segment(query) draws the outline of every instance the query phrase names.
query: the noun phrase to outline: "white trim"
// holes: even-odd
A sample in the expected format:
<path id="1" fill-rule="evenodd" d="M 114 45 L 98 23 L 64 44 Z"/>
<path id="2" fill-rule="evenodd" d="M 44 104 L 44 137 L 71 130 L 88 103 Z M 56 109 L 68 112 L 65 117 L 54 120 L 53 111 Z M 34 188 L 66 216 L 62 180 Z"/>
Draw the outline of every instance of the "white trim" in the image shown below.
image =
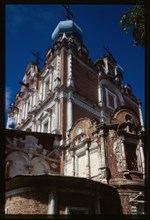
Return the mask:
<path id="1" fill-rule="evenodd" d="M 67 131 L 71 129 L 73 121 L 73 117 L 72 106 L 72 99 L 70 98 L 68 98 L 67 103 Z"/>
<path id="2" fill-rule="evenodd" d="M 124 105 L 124 99 L 122 94 L 118 88 L 108 80 L 104 79 L 100 81 L 100 86 L 101 88 L 104 84 L 106 87 L 104 88 L 108 87 L 106 88 L 111 88 L 111 90 L 115 92 L 115 95 L 116 93 L 120 101 L 121 105 Z"/>
<path id="3" fill-rule="evenodd" d="M 103 61 L 105 64 L 105 73 L 107 74 L 109 69 L 108 68 L 108 58 L 106 56 L 103 60 Z"/>
<path id="4" fill-rule="evenodd" d="M 103 90 L 100 86 L 99 84 L 98 89 L 98 103 L 101 104 L 102 104 L 103 100 Z"/>
<path id="5" fill-rule="evenodd" d="M 72 53 L 72 57 L 75 59 L 81 64 L 94 74 L 97 76 L 97 73 L 95 71 L 94 72 L 92 68 L 83 62 L 83 61 L 73 54 Z M 69 51 L 65 49 L 64 49 L 67 53 Z"/>
<path id="6" fill-rule="evenodd" d="M 58 77 L 60 77 L 60 70 L 61 62 L 61 58 L 60 53 L 59 53 L 56 58 L 57 65 L 56 63 L 57 78 Z"/>
<path id="7" fill-rule="evenodd" d="M 141 125 L 143 132 L 145 129 L 144 128 L 144 124 L 142 114 L 141 105 L 139 103 L 139 116 Z"/>
<path id="8" fill-rule="evenodd" d="M 67 79 L 67 85 L 68 87 L 71 86 L 72 78 L 72 53 L 68 53 L 67 60 L 67 72 L 68 70 Z"/>

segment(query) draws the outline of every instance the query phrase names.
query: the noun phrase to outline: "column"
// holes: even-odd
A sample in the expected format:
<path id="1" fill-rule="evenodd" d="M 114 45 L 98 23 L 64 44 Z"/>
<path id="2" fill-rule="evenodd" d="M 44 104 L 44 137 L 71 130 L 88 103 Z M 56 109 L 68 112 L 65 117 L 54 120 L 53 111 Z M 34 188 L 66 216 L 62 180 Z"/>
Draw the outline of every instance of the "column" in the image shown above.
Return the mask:
<path id="1" fill-rule="evenodd" d="M 31 112 L 31 104 L 32 102 L 31 97 L 32 99 L 31 92 L 30 94 L 29 101 L 28 112 Z"/>
<path id="2" fill-rule="evenodd" d="M 73 121 L 73 114 L 72 109 L 73 111 L 72 106 L 72 101 L 73 97 L 72 99 L 71 95 L 70 93 L 67 101 L 67 131 L 69 131 L 71 129 Z"/>
<path id="3" fill-rule="evenodd" d="M 103 103 L 103 90 L 100 86 L 99 84 L 98 89 L 98 101 L 100 105 L 101 103 L 102 101 Z"/>
<path id="4" fill-rule="evenodd" d="M 75 158 L 74 151 L 71 151 L 72 165 L 72 176 L 75 176 Z"/>
<path id="5" fill-rule="evenodd" d="M 52 132 L 51 131 L 51 127 L 52 115 L 52 109 L 50 107 L 48 110 L 47 108 L 48 116 L 48 133 Z"/>
<path id="6" fill-rule="evenodd" d="M 139 115 L 141 127 L 142 131 L 144 131 L 144 124 L 142 115 L 141 104 L 140 99 L 138 104 L 139 108 Z"/>
<path id="7" fill-rule="evenodd" d="M 25 120 L 27 118 L 28 108 L 28 101 L 26 99 L 25 108 Z"/>
<path id="8" fill-rule="evenodd" d="M 107 178 L 106 163 L 106 155 L 105 146 L 104 131 L 102 130 L 100 135 L 101 139 L 101 164 L 100 171 L 101 169 L 102 182 L 107 183 Z"/>
<path id="9" fill-rule="evenodd" d="M 55 215 L 53 214 L 57 214 L 57 199 L 56 192 L 51 192 L 49 193 L 48 204 L 48 214 Z"/>
<path id="10" fill-rule="evenodd" d="M 32 124 L 32 132 L 35 132 L 36 130 L 36 120 L 34 116 L 33 115 Z"/>
<path id="11" fill-rule="evenodd" d="M 44 80 L 43 82 L 43 89 L 42 94 L 43 92 L 42 99 L 43 101 L 46 97 L 46 84 Z"/>
<path id="12" fill-rule="evenodd" d="M 37 108 L 36 107 L 36 90 L 34 90 L 33 97 L 33 109 Z"/>
<path id="13" fill-rule="evenodd" d="M 41 121 L 42 120 L 38 119 L 38 132 L 41 132 Z"/>
<path id="14" fill-rule="evenodd" d="M 58 78 L 60 75 L 60 70 L 61 58 L 59 53 L 57 56 L 57 64 L 56 69 Z"/>
<path id="15" fill-rule="evenodd" d="M 49 90 L 52 90 L 52 71 L 50 71 L 49 80 Z"/>
<path id="16" fill-rule="evenodd" d="M 139 143 L 139 147 L 140 155 L 141 159 L 142 167 L 143 178 L 145 178 L 145 161 L 143 147 L 142 141 L 140 138 Z"/>
<path id="17" fill-rule="evenodd" d="M 24 100 L 22 106 L 23 104 L 22 108 L 23 107 L 21 111 L 20 112 L 20 117 L 21 119 L 25 119 L 25 110 L 26 104 L 25 106 L 25 102 Z M 22 115 L 21 113 L 22 110 Z"/>
<path id="18" fill-rule="evenodd" d="M 40 103 L 43 99 L 43 79 L 41 79 L 40 92 L 39 97 L 39 101 Z"/>
<path id="19" fill-rule="evenodd" d="M 55 100 L 55 131 L 56 133 L 59 132 L 60 128 L 60 101 L 56 93 L 55 97 L 54 102 Z"/>
<path id="20" fill-rule="evenodd" d="M 75 176 L 78 176 L 78 157 L 79 156 L 75 155 Z"/>
<path id="21" fill-rule="evenodd" d="M 105 64 L 105 73 L 107 74 L 109 70 L 108 69 L 108 61 L 107 57 L 103 59 L 103 60 Z"/>
<path id="22" fill-rule="evenodd" d="M 86 148 L 86 177 L 89 178 L 90 178 L 90 167 L 89 154 L 88 144 L 85 145 L 87 145 Z"/>
<path id="23" fill-rule="evenodd" d="M 48 114 L 48 133 L 52 132 L 51 131 L 50 129 L 51 125 L 51 121 L 50 114 Z"/>
<path id="24" fill-rule="evenodd" d="M 23 109 L 20 108 L 19 111 L 19 121 L 20 119 L 19 123 L 21 123 L 21 120 L 24 118 L 23 113 Z"/>
<path id="25" fill-rule="evenodd" d="M 100 122 L 104 123 L 102 122 L 104 122 L 104 118 L 103 105 L 103 90 L 100 86 L 99 84 L 98 91 L 98 104 L 100 108 Z"/>
<path id="26" fill-rule="evenodd" d="M 67 85 L 68 87 L 72 86 L 73 88 L 74 84 L 74 83 L 72 79 L 72 54 L 70 50 L 69 52 L 67 62 L 68 77 L 67 78 Z"/>
<path id="27" fill-rule="evenodd" d="M 121 147 L 122 161 L 122 171 L 127 171 L 127 164 L 125 151 L 124 140 L 122 137 L 120 140 Z"/>

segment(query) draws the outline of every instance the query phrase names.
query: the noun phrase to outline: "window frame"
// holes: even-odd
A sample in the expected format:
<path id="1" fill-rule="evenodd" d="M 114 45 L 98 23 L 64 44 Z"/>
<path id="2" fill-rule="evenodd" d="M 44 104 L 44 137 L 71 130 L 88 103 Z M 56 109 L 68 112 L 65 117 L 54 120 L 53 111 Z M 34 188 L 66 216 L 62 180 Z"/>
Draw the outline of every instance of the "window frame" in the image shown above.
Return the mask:
<path id="1" fill-rule="evenodd" d="M 106 88 L 105 87 L 106 101 L 106 106 L 109 108 L 113 110 L 117 108 L 117 96 L 109 90 Z M 113 98 L 114 104 L 114 108 L 110 105 L 109 100 L 109 95 Z"/>
<path id="2" fill-rule="evenodd" d="M 49 130 L 49 121 L 47 116 L 42 122 L 42 127 L 41 132 L 46 133 L 47 133 L 51 132 Z M 47 132 L 44 131 L 44 128 L 45 124 L 48 124 L 48 128 Z"/>

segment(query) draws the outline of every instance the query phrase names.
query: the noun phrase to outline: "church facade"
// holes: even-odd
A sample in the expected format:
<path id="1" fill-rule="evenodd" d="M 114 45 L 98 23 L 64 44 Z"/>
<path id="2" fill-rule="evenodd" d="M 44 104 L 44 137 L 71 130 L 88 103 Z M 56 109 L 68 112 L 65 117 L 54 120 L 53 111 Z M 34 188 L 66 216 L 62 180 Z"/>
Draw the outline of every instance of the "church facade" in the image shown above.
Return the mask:
<path id="1" fill-rule="evenodd" d="M 84 44 L 82 30 L 74 21 L 70 20 L 60 21 L 52 34 L 53 48 L 47 49 L 44 67 L 40 70 L 38 66 L 35 62 L 31 62 L 27 67 L 21 85 L 21 90 L 16 95 L 15 103 L 11 105 L 8 114 L 8 120 L 6 134 L 6 199 L 5 210 L 6 214 L 113 214 L 132 215 L 145 214 L 145 198 L 144 194 L 145 188 L 144 131 L 140 100 L 135 97 L 133 93 L 132 88 L 129 84 L 123 86 L 123 70 L 114 58 L 112 54 L 108 53 L 94 62 L 88 57 L 88 50 Z"/>

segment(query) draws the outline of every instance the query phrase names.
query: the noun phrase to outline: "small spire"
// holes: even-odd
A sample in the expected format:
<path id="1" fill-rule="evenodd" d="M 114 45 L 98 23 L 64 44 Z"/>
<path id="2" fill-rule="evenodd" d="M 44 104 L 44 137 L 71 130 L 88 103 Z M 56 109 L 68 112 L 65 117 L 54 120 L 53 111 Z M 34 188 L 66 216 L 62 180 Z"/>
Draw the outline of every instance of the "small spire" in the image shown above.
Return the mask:
<path id="1" fill-rule="evenodd" d="M 63 4 L 64 9 L 65 7 L 66 16 L 68 20 L 72 20 L 74 17 L 75 16 L 71 13 L 70 9 L 70 5 L 68 4 Z"/>

